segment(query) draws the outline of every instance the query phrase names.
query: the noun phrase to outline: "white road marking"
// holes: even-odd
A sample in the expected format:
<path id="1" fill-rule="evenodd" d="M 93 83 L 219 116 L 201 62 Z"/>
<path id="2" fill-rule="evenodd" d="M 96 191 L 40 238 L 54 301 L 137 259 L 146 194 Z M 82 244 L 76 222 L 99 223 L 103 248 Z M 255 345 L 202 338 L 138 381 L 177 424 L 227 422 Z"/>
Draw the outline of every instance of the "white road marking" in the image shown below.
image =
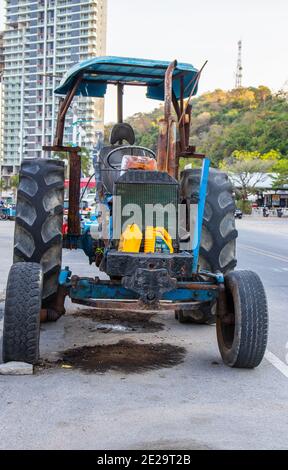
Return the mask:
<path id="1" fill-rule="evenodd" d="M 288 257 L 283 256 L 265 251 L 261 249 L 255 248 L 255 247 L 240 243 L 238 243 L 238 246 L 246 249 L 255 253 L 259 254 L 276 259 L 284 262 L 288 263 Z"/>
<path id="2" fill-rule="evenodd" d="M 286 364 L 275 355 L 271 352 L 267 350 L 265 354 L 265 358 L 277 369 L 287 378 L 288 378 L 288 365 Z"/>

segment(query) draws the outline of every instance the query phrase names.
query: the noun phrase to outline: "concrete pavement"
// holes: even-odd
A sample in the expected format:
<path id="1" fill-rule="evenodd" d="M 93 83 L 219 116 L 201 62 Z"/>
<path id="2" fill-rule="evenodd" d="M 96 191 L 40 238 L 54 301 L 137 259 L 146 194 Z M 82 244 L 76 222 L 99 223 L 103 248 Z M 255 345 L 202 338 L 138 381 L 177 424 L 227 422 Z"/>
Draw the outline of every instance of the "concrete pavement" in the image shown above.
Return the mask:
<path id="1" fill-rule="evenodd" d="M 139 373 L 126 373 L 122 371 L 109 371 L 105 373 L 86 373 L 74 369 L 42 368 L 32 377 L 0 377 L 1 398 L 0 403 L 0 449 L 133 449 L 237 449 L 286 449 L 288 426 L 288 378 L 285 373 L 288 333 L 287 325 L 288 275 L 288 225 L 286 220 L 254 220 L 248 217 L 237 222 L 239 231 L 238 267 L 257 271 L 263 279 L 267 292 L 270 309 L 270 331 L 268 351 L 272 354 L 255 370 L 233 370 L 223 365 L 219 355 L 214 326 L 182 325 L 175 321 L 173 314 L 156 315 L 152 320 L 163 325 L 162 330 L 144 332 L 135 330 L 119 331 L 99 330 L 92 320 L 72 315 L 74 309 L 70 305 L 68 314 L 55 324 L 43 325 L 41 335 L 41 357 L 46 358 L 57 358 L 57 354 L 64 349 L 85 344 L 112 344 L 124 339 L 140 343 L 169 344 L 184 347 L 186 351 L 184 361 L 174 367 L 158 368 Z M 1 287 L 5 288 L 5 280 L 11 260 L 11 241 L 12 223 L 3 221 L 0 225 Z M 94 269 L 88 266 L 84 254 L 67 252 L 64 256 L 64 263 L 69 265 L 81 275 L 95 273 Z M 282 371 L 272 363 L 275 356 L 283 366 Z"/>

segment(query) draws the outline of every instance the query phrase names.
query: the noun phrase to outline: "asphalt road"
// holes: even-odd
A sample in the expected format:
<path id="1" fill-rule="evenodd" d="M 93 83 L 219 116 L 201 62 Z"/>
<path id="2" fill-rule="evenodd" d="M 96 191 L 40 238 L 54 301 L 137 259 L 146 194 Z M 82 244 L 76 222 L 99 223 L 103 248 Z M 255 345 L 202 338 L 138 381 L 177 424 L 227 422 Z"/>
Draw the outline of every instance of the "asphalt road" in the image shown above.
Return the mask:
<path id="1" fill-rule="evenodd" d="M 43 325 L 41 335 L 41 356 L 45 359 L 57 358 L 59 351 L 79 345 L 112 344 L 124 339 L 132 340 L 139 344 L 158 344 L 167 343 L 186 348 L 184 361 L 176 366 L 133 373 L 126 371 L 108 371 L 104 373 L 87 373 L 73 369 L 54 368 L 37 371 L 32 377 L 0 377 L 0 449 L 131 449 L 135 448 L 146 449 L 288 449 L 288 366 L 286 362 L 288 335 L 287 306 L 288 298 L 288 219 L 252 219 L 247 217 L 237 222 L 239 232 L 238 255 L 238 268 L 252 269 L 259 273 L 266 287 L 270 312 L 270 330 L 268 351 L 262 364 L 256 370 L 237 370 L 228 368 L 222 364 L 218 351 L 214 326 L 181 325 L 174 320 L 173 314 L 158 314 L 152 321 L 164 324 L 162 331 L 99 330 L 91 320 L 67 315 L 54 324 Z M 0 291 L 4 289 L 11 259 L 11 240 L 13 224 L 9 222 L 0 222 Z M 64 254 L 64 263 L 70 265 L 75 272 L 84 275 L 95 274 L 94 269 L 88 266 L 84 256 L 78 252 Z M 73 313 L 73 308 L 68 306 L 69 313 Z M 2 324 L 0 319 L 0 337 Z"/>

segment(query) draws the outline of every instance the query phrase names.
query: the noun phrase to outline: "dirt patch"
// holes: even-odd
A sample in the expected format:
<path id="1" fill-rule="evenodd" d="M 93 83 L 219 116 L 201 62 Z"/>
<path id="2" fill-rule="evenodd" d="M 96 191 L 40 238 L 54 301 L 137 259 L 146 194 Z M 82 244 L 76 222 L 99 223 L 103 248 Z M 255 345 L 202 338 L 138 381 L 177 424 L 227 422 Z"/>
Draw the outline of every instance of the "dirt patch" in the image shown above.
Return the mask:
<path id="1" fill-rule="evenodd" d="M 114 344 L 91 346 L 86 346 L 68 350 L 61 353 L 62 359 L 54 363 L 50 362 L 43 363 L 41 367 L 57 367 L 65 369 L 72 369 L 77 368 L 89 372 L 94 372 L 103 373 L 112 370 L 127 373 L 137 373 L 155 369 L 172 367 L 179 364 L 183 361 L 185 354 L 185 349 L 180 347 L 169 344 L 140 344 L 130 341 L 122 341 Z"/>
<path id="2" fill-rule="evenodd" d="M 132 332 L 151 333 L 163 330 L 164 326 L 163 324 L 152 320 L 155 314 L 147 313 L 143 312 L 102 310 L 94 309 L 79 309 L 72 315 L 77 317 L 88 318 L 96 322 L 95 329 L 102 330 L 106 332 Z"/>

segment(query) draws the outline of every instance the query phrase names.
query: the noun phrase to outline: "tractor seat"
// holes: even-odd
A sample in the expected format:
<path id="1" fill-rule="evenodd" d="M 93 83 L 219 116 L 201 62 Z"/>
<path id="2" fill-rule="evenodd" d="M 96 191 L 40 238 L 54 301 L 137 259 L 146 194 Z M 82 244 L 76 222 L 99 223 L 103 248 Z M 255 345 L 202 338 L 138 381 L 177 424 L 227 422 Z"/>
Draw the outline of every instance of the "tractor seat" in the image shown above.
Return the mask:
<path id="1" fill-rule="evenodd" d="M 114 125 L 111 131 L 110 138 L 110 144 L 112 145 L 119 144 L 117 145 L 122 145 L 123 143 L 123 139 L 127 141 L 129 145 L 134 145 L 135 141 L 135 134 L 133 129 L 131 125 L 127 123 L 120 123 L 115 125 Z"/>
<path id="2" fill-rule="evenodd" d="M 126 123 L 121 123 L 113 126 L 110 136 L 110 146 L 103 147 L 100 153 L 100 165 L 102 172 L 102 180 L 104 184 L 106 191 L 111 194 L 113 193 L 113 186 L 115 181 L 119 178 L 120 174 L 120 170 L 112 169 L 108 164 L 107 157 L 110 152 L 115 148 L 119 148 L 119 151 L 113 154 L 110 159 L 110 163 L 114 166 L 121 165 L 122 159 L 125 154 L 127 154 L 127 149 L 120 150 L 122 145 L 127 145 L 127 143 L 132 146 L 135 142 L 135 134 L 133 129 L 130 124 Z M 123 141 L 127 141 L 124 144 Z"/>

